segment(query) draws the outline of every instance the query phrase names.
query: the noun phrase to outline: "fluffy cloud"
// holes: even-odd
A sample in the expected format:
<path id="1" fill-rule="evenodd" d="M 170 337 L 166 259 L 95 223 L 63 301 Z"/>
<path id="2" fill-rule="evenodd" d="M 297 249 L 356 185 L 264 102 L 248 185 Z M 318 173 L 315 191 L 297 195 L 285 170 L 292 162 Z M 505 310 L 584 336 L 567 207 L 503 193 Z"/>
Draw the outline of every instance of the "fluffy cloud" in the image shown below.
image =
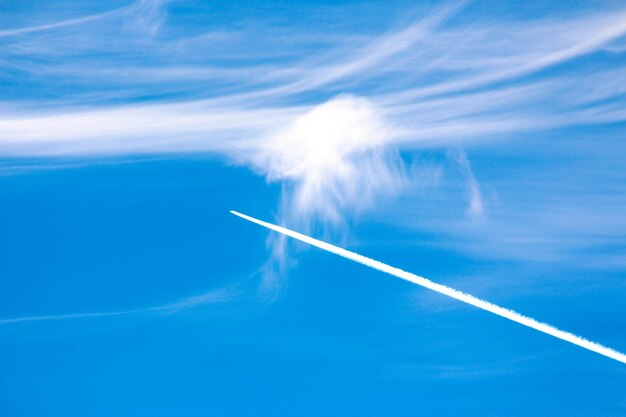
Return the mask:
<path id="1" fill-rule="evenodd" d="M 379 110 L 365 98 L 342 95 L 316 107 L 298 117 L 288 125 L 262 142 L 251 158 L 252 165 L 271 181 L 281 181 L 286 185 L 282 208 L 284 213 L 291 213 L 284 220 L 300 219 L 302 226 L 306 227 L 313 221 L 334 224 L 342 222 L 342 213 L 361 210 L 369 205 L 376 196 L 395 192 L 401 188 L 404 176 L 399 154 L 389 147 L 393 137 L 393 129 L 384 120 Z"/>

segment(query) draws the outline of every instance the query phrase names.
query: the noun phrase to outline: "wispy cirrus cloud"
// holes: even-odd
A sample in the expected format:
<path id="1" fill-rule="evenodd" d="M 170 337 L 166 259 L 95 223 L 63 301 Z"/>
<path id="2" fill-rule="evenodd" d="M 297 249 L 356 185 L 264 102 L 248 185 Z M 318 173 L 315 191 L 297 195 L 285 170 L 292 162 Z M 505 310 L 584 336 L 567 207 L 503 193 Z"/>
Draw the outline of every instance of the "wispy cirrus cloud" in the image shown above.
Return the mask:
<path id="1" fill-rule="evenodd" d="M 192 152 L 218 153 L 283 184 L 283 197 L 278 210 L 281 221 L 305 231 L 316 225 L 340 225 L 351 215 L 403 191 L 407 184 L 416 181 L 400 155 L 435 149 L 462 149 L 454 156 L 467 198 L 468 212 L 474 216 L 487 212 L 485 199 L 464 148 L 483 143 L 574 126 L 596 126 L 626 121 L 623 54 L 626 10 L 608 6 L 538 17 L 493 19 L 483 12 L 459 14 L 472 3 L 413 10 L 410 22 L 388 14 L 387 27 L 343 26 L 333 18 L 348 9 L 320 9 L 316 27 L 294 21 L 280 22 L 280 15 L 239 16 L 229 27 L 217 26 L 207 18 L 190 25 L 176 4 L 142 1 L 109 11 L 20 28 L 2 29 L 1 76 L 8 93 L 0 104 L 0 155 L 5 157 L 113 155 Z"/>
<path id="2" fill-rule="evenodd" d="M 39 322 L 60 321 L 78 319 L 109 318 L 136 315 L 154 314 L 165 315 L 173 314 L 180 311 L 208 304 L 225 303 L 239 296 L 235 291 L 226 289 L 219 289 L 210 291 L 202 294 L 188 297 L 182 300 L 157 306 L 125 310 L 102 312 L 78 313 L 71 313 L 47 315 L 38 315 L 9 318 L 0 319 L 0 326 L 5 325 L 18 324 L 32 322 Z"/>

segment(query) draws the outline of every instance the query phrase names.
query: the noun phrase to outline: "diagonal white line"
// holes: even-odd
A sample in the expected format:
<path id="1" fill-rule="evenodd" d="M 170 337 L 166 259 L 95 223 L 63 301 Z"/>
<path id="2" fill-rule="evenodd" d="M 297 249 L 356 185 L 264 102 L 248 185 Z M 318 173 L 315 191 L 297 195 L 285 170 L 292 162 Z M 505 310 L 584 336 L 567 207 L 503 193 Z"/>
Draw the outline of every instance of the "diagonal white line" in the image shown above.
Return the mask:
<path id="1" fill-rule="evenodd" d="M 296 232 L 286 228 L 262 221 L 235 211 L 230 210 L 231 213 L 244 219 L 311 245 L 386 273 L 443 294 L 523 325 L 566 341 L 586 349 L 626 364 L 626 355 L 615 350 L 544 323 L 510 310 L 480 299 L 473 296 L 446 286 L 436 283 L 425 278 L 405 271 L 347 250 Z"/>

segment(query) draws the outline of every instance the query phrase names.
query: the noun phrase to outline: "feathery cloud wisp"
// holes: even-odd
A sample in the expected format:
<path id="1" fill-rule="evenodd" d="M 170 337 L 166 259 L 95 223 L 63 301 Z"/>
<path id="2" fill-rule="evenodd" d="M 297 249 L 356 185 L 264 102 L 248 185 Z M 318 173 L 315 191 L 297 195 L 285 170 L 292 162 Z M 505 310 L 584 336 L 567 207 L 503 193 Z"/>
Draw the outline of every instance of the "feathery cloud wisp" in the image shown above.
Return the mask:
<path id="1" fill-rule="evenodd" d="M 214 26 L 205 19 L 191 25 L 160 1 L 140 0 L 120 9 L 78 17 L 47 20 L 59 22 L 41 26 L 42 17 L 32 19 L 32 25 L 1 32 L 0 77 L 8 97 L 0 102 L 0 157 L 105 155 L 203 152 L 224 155 L 284 185 L 278 211 L 282 222 L 307 230 L 314 224 L 339 225 L 353 214 L 402 189 L 404 183 L 418 181 L 407 175 L 398 153 L 416 153 L 422 150 L 467 147 L 480 141 L 496 140 L 570 126 L 607 124 L 626 121 L 623 55 L 625 10 L 604 8 L 536 17 L 504 16 L 496 21 L 486 14 L 457 14 L 462 7 L 434 7 L 414 12 L 415 19 L 398 26 L 392 18 L 378 26 L 341 26 L 339 31 L 311 30 L 296 19 L 279 28 L 259 17 L 228 26 Z M 467 157 L 458 159 L 458 173 L 464 178 L 470 216 L 489 211 Z M 333 22 L 334 10 L 317 23 Z M 584 61 L 594 65 L 570 65 Z"/>
<path id="2" fill-rule="evenodd" d="M 158 306 L 128 310 L 108 312 L 80 313 L 61 314 L 51 315 L 27 316 L 4 319 L 0 319 L 0 325 L 5 325 L 23 323 L 27 322 L 54 321 L 77 319 L 102 318 L 152 313 L 171 314 L 186 309 L 205 304 L 211 304 L 228 301 L 234 297 L 233 293 L 226 290 L 213 290 L 200 295 L 192 296 L 176 302 Z"/>

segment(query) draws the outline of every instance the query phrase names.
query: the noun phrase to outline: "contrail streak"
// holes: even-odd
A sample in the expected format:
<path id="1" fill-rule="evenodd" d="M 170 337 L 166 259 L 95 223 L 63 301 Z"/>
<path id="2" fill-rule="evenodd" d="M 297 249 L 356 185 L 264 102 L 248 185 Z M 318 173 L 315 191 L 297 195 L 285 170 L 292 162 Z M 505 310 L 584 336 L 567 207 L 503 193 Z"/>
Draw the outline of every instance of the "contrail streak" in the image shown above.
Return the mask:
<path id="1" fill-rule="evenodd" d="M 336 246 L 270 223 L 265 222 L 231 210 L 231 213 L 244 219 L 298 240 L 343 257 L 432 290 L 474 306 L 539 331 L 626 364 L 626 355 L 615 350 L 554 327 L 518 313 L 512 310 L 506 309 L 449 287 L 431 281 L 425 278 L 388 265 Z"/>

